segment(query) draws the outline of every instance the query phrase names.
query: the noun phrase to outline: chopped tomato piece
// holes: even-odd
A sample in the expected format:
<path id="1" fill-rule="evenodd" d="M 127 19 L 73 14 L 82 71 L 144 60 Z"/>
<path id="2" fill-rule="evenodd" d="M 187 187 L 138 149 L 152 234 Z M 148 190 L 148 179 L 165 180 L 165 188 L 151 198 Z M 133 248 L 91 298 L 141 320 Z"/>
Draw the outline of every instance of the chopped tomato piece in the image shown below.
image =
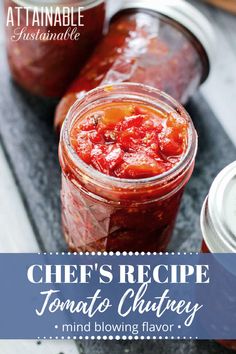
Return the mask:
<path id="1" fill-rule="evenodd" d="M 188 122 L 176 112 L 164 114 L 160 111 L 150 107 L 142 105 L 128 104 L 124 102 L 113 102 L 111 103 L 102 105 L 81 117 L 80 121 L 72 129 L 71 141 L 74 148 L 80 158 L 102 173 L 121 178 L 144 178 L 159 175 L 171 169 L 179 161 L 186 150 L 187 144 L 187 140 Z"/>
<path id="2" fill-rule="evenodd" d="M 94 130 L 94 131 L 89 132 L 89 136 L 92 143 L 96 143 L 99 144 L 104 143 L 105 139 L 104 141 L 104 136 L 100 133 L 98 131 Z"/>
<path id="3" fill-rule="evenodd" d="M 85 163 L 90 164 L 91 162 L 91 153 L 93 146 L 92 142 L 89 139 L 88 135 L 84 132 L 80 132 L 74 140 L 72 141 L 73 145 L 76 145 L 76 151 L 78 155 Z"/>
<path id="4" fill-rule="evenodd" d="M 96 146 L 92 149 L 91 154 L 91 162 L 94 168 L 101 172 L 105 174 L 109 174 L 109 167 L 107 162 L 105 158 L 104 149 L 104 147 L 102 146 Z"/>
<path id="5" fill-rule="evenodd" d="M 135 146 L 139 146 L 140 142 L 140 133 L 138 129 L 139 128 L 133 127 L 121 132 L 118 138 L 118 140 L 122 147 L 125 151 L 130 149 L 134 149 Z"/>
<path id="6" fill-rule="evenodd" d="M 139 106 L 135 106 L 134 110 L 134 114 L 137 115 L 144 115 L 148 113 L 148 111 L 143 107 Z"/>
<path id="7" fill-rule="evenodd" d="M 132 107 L 125 107 L 114 106 L 116 107 L 111 107 L 110 109 L 105 111 L 103 116 L 100 121 L 102 125 L 104 125 L 107 127 L 112 127 L 116 125 L 118 123 L 124 120 L 124 119 L 127 115 L 132 114 Z"/>
<path id="8" fill-rule="evenodd" d="M 124 158 L 124 162 L 121 166 L 119 170 L 117 172 L 117 176 L 121 178 L 144 178 L 153 176 L 158 175 L 164 172 L 165 172 L 165 168 L 163 164 L 164 163 L 159 162 L 143 153 L 133 153 L 135 154 L 126 155 Z"/>
<path id="9" fill-rule="evenodd" d="M 142 115 L 133 115 L 135 116 L 131 116 L 126 118 L 125 119 L 122 123 L 122 127 L 123 129 L 127 129 L 131 127 L 137 127 L 141 125 L 144 119 L 144 116 Z"/>
<path id="10" fill-rule="evenodd" d="M 178 143 L 173 140 L 172 141 L 169 137 L 163 136 L 163 138 L 161 138 L 159 143 L 160 149 L 163 154 L 168 157 L 170 157 L 178 155 L 182 153 L 182 149 L 178 144 Z"/>
<path id="11" fill-rule="evenodd" d="M 188 126 L 186 119 L 181 116 L 180 114 L 174 112 L 170 112 L 172 113 L 169 113 L 166 123 L 167 127 L 171 127 L 180 130 L 186 130 Z"/>
<path id="12" fill-rule="evenodd" d="M 107 153 L 105 158 L 109 165 L 110 170 L 112 170 L 116 165 L 120 164 L 123 160 L 123 158 L 124 152 L 123 152 L 118 144 L 114 145 L 110 145 L 107 150 Z"/>
<path id="13" fill-rule="evenodd" d="M 89 131 L 95 129 L 96 125 L 93 119 L 94 118 L 88 118 L 88 120 L 87 120 L 81 124 L 80 129 L 81 127 L 81 130 L 85 131 Z"/>

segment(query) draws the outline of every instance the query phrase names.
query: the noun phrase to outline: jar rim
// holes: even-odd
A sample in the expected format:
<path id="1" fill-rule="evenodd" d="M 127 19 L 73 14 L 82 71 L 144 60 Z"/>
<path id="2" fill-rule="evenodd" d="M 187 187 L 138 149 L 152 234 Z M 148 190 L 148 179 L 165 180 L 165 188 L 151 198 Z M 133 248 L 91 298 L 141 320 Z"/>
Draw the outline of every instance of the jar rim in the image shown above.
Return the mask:
<path id="1" fill-rule="evenodd" d="M 197 150 L 197 135 L 192 121 L 189 115 L 182 105 L 180 104 L 174 99 L 165 93 L 155 88 L 146 85 L 133 83 L 124 83 L 120 84 L 116 84 L 100 86 L 90 91 L 83 96 L 83 98 L 79 99 L 73 104 L 68 113 L 62 127 L 60 136 L 62 141 L 64 142 L 67 150 L 74 165 L 89 176 L 91 176 L 97 180 L 101 180 L 104 182 L 111 182 L 114 186 L 122 188 L 133 186 L 137 188 L 154 182 L 158 183 L 162 183 L 168 179 L 172 179 L 188 166 L 190 165 L 195 158 Z M 189 124 L 189 141 L 188 146 L 184 155 L 180 162 L 174 166 L 174 167 L 162 174 L 146 178 L 134 179 L 119 178 L 102 173 L 84 162 L 78 155 L 73 148 L 70 141 L 70 129 L 74 114 L 79 105 L 88 103 L 89 99 L 92 95 L 107 94 L 108 98 L 113 91 L 114 90 L 122 90 L 124 87 L 129 93 L 137 89 L 142 90 L 143 94 L 139 96 L 135 96 L 137 100 L 139 97 L 146 98 L 148 93 L 153 100 L 151 94 L 156 95 L 167 101 L 168 103 L 173 105 L 176 109 L 184 115 Z M 169 104 L 169 108 L 173 108 Z M 145 91 L 146 95 L 143 95 Z"/>

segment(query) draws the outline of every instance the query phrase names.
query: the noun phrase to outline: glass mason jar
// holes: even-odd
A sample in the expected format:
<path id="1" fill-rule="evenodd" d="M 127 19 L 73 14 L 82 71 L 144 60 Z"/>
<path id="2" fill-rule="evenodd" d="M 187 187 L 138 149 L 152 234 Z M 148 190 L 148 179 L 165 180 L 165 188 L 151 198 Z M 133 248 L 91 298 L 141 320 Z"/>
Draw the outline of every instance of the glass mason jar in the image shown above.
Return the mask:
<path id="1" fill-rule="evenodd" d="M 236 197 L 236 160 L 220 172 L 214 181 L 211 187 L 208 195 L 203 205 L 201 215 L 201 228 L 203 237 L 202 248 L 202 252 L 207 253 L 236 253 Z M 218 342 L 229 349 L 236 350 L 236 339 L 231 340 L 218 340 Z"/>
<path id="2" fill-rule="evenodd" d="M 155 89 L 139 84 L 126 84 L 106 86 L 92 90 L 80 100 L 75 103 L 68 114 L 62 130 L 59 148 L 59 156 L 62 172 L 62 186 L 61 193 L 63 230 L 70 249 L 74 251 L 165 251 L 170 240 L 182 196 L 186 185 L 191 176 L 194 166 L 197 147 L 197 135 L 190 117 L 183 107 L 167 95 Z M 166 173 L 149 178 L 135 179 L 122 179 L 103 174 L 85 163 L 79 158 L 71 144 L 70 135 L 75 123 L 79 121 L 82 115 L 101 104 L 111 104 L 118 99 L 127 102 L 134 102 L 138 104 L 144 104 L 164 112 L 176 112 L 185 119 L 188 125 L 188 139 L 186 151 L 181 161 Z"/>
<path id="3" fill-rule="evenodd" d="M 49 0 L 45 6 L 45 1 L 39 0 L 4 0 L 6 15 L 10 23 L 6 23 L 7 45 L 7 51 L 9 64 L 12 75 L 16 82 L 31 93 L 41 96 L 50 97 L 61 97 L 85 62 L 96 44 L 102 36 L 105 18 L 105 0 Z M 10 15 L 11 8 L 13 11 L 13 21 Z M 23 7 L 20 11 L 18 13 L 18 7 Z M 39 21 L 35 22 L 38 17 Z"/>
<path id="4" fill-rule="evenodd" d="M 145 84 L 159 89 L 170 95 L 184 105 L 201 83 L 205 81 L 209 73 L 214 49 L 214 37 L 212 28 L 207 19 L 197 10 L 185 1 L 181 0 L 175 2 L 167 0 L 152 1 L 136 0 L 123 1 L 123 8 L 112 17 L 110 24 L 109 31 L 99 44 L 94 53 L 57 107 L 55 118 L 55 127 L 59 130 L 68 110 L 73 103 L 86 92 L 100 85 L 123 82 L 135 82 Z"/>

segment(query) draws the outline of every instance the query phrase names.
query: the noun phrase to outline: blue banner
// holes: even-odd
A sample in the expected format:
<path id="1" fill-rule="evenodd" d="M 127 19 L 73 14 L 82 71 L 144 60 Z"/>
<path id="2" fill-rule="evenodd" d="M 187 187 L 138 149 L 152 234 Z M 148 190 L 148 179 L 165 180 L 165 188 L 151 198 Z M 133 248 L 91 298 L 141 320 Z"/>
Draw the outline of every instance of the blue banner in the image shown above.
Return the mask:
<path id="1" fill-rule="evenodd" d="M 144 254 L 120 254 L 108 255 L 86 254 L 81 255 L 67 254 L 0 254 L 0 339 L 140 339 L 236 339 L 236 254 Z"/>

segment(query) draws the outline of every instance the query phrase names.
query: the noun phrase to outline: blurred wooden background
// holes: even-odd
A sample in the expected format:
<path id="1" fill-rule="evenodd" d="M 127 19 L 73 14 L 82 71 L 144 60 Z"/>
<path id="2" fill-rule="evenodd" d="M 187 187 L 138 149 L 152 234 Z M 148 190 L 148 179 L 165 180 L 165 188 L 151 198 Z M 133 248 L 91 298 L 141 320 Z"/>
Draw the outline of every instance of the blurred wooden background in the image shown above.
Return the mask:
<path id="1" fill-rule="evenodd" d="M 206 2 L 213 5 L 223 9 L 225 10 L 236 14 L 236 0 L 205 0 L 205 2 Z"/>

